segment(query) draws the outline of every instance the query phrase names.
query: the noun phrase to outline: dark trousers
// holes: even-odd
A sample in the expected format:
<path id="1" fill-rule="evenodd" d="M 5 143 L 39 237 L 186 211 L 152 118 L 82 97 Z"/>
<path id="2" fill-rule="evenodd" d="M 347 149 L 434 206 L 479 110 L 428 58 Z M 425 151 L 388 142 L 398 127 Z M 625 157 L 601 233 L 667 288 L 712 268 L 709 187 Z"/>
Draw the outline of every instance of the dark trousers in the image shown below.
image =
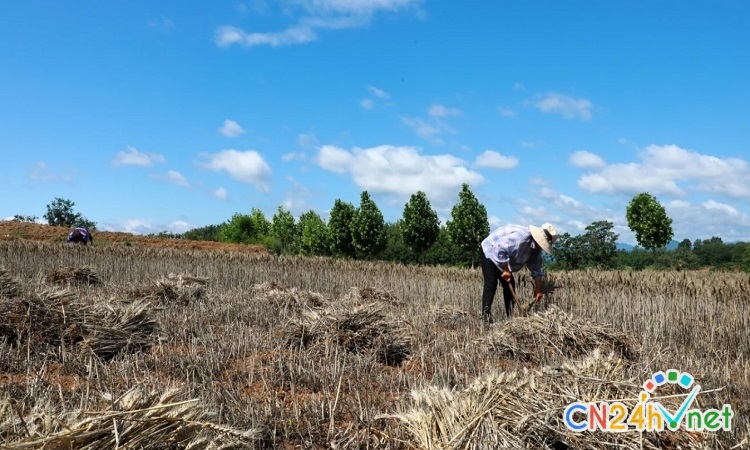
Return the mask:
<path id="1" fill-rule="evenodd" d="M 484 282 L 483 284 L 482 307 L 482 314 L 491 315 L 491 309 L 495 295 L 497 290 L 498 282 L 502 285 L 506 314 L 510 318 L 514 307 L 514 300 L 509 283 L 501 277 L 501 270 L 490 260 L 486 257 L 483 251 L 480 251 L 480 259 Z M 515 291 L 515 277 L 510 280 Z"/>

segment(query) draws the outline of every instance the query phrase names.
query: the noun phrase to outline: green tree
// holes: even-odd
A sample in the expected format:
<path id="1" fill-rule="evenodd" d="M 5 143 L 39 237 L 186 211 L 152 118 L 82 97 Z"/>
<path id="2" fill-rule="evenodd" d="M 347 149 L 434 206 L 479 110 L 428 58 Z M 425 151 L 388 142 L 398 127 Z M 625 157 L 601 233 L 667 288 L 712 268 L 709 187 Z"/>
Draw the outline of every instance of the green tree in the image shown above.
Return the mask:
<path id="1" fill-rule="evenodd" d="M 681 241 L 678 245 L 677 249 L 679 250 L 692 251 L 692 244 L 690 240 L 686 238 Z"/>
<path id="2" fill-rule="evenodd" d="M 329 254 L 330 244 L 330 237 L 328 227 L 319 215 L 315 211 L 311 210 L 304 213 L 300 216 L 298 225 L 300 238 L 300 250 L 305 255 L 313 255 L 324 256 Z"/>
<path id="3" fill-rule="evenodd" d="M 402 230 L 404 242 L 415 253 L 419 256 L 420 262 L 424 263 L 424 256 L 426 252 L 436 241 L 440 228 L 440 223 L 436 211 L 432 209 L 425 192 L 420 191 L 412 195 L 408 203 L 406 203 L 403 213 L 403 226 Z"/>
<path id="4" fill-rule="evenodd" d="M 264 243 L 268 241 L 271 236 L 271 224 L 260 209 L 256 208 L 252 208 L 250 216 L 253 222 L 253 227 L 255 231 L 254 243 Z"/>
<path id="5" fill-rule="evenodd" d="M 342 201 L 341 199 L 336 199 L 330 213 L 328 225 L 331 235 L 331 250 L 334 255 L 352 258 L 356 257 L 356 250 L 353 243 L 352 222 L 356 214 L 356 208 L 351 203 Z"/>
<path id="6" fill-rule="evenodd" d="M 297 226 L 294 218 L 290 211 L 288 211 L 281 205 L 279 205 L 277 211 L 272 217 L 271 230 L 271 234 L 275 242 L 274 246 L 278 249 L 278 252 L 284 254 L 293 252 L 296 248 L 297 236 Z"/>
<path id="7" fill-rule="evenodd" d="M 384 232 L 386 235 L 386 246 L 379 256 L 383 260 L 395 262 L 403 264 L 411 264 L 416 262 L 417 258 L 413 251 L 408 247 L 404 241 L 403 234 L 403 220 L 399 220 L 394 223 L 386 223 L 384 227 Z"/>
<path id="8" fill-rule="evenodd" d="M 96 223 L 87 219 L 79 213 L 75 212 L 74 208 L 75 204 L 73 201 L 56 197 L 51 203 L 46 205 L 47 210 L 43 217 L 46 219 L 49 225 L 56 226 L 73 227 L 80 226 L 92 230 L 96 230 Z"/>
<path id="9" fill-rule="evenodd" d="M 185 239 L 193 240 L 210 241 L 220 241 L 220 232 L 224 224 L 214 224 L 206 226 L 192 229 L 184 233 L 182 236 Z"/>
<path id="10" fill-rule="evenodd" d="M 351 223 L 352 238 L 354 246 L 358 254 L 366 258 L 374 258 L 385 248 L 386 242 L 386 235 L 384 231 L 385 223 L 381 212 L 374 201 L 370 197 L 368 191 L 362 191 L 361 196 L 360 205 Z"/>
<path id="11" fill-rule="evenodd" d="M 235 213 L 229 221 L 220 228 L 219 235 L 219 241 L 225 242 L 251 244 L 256 242 L 257 231 L 255 228 L 255 222 L 250 215 Z"/>
<path id="12" fill-rule="evenodd" d="M 583 243 L 585 250 L 585 260 L 587 266 L 593 266 L 601 268 L 611 268 L 615 266 L 616 244 L 619 235 L 613 231 L 614 224 L 609 221 L 596 221 L 586 227 L 586 231 L 583 236 Z"/>
<path id="13" fill-rule="evenodd" d="M 468 184 L 464 183 L 459 194 L 459 202 L 452 209 L 451 215 L 452 219 L 447 221 L 446 226 L 450 240 L 459 248 L 465 257 L 470 257 L 471 261 L 471 266 L 474 267 L 481 242 L 490 232 L 489 223 L 485 206 L 481 204 L 470 189 Z"/>
<path id="14" fill-rule="evenodd" d="M 12 221 L 17 222 L 29 222 L 31 223 L 35 222 L 39 218 L 36 216 L 32 216 L 14 215 Z"/>
<path id="15" fill-rule="evenodd" d="M 672 223 L 672 219 L 668 217 L 664 208 L 653 195 L 647 192 L 643 192 L 635 196 L 628 205 L 626 209 L 626 216 L 629 228 L 635 233 L 636 239 L 641 246 L 646 249 L 650 249 L 653 253 L 654 265 L 656 265 L 656 249 L 665 247 L 670 241 L 673 236 Z"/>
<path id="16" fill-rule="evenodd" d="M 577 270 L 583 268 L 586 263 L 586 258 L 584 254 L 584 248 L 582 236 L 573 236 L 566 232 L 560 235 L 553 245 L 553 260 L 558 264 L 561 269 L 566 269 Z"/>

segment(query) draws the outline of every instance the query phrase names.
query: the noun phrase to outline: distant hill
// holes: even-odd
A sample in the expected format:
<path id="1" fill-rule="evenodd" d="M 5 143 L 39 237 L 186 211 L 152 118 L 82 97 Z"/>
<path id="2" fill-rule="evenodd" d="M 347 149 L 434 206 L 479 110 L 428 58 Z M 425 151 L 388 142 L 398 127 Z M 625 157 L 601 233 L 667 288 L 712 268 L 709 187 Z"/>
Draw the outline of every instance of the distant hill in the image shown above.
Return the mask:
<path id="1" fill-rule="evenodd" d="M 627 252 L 629 252 L 636 248 L 637 247 L 626 243 L 620 243 L 619 241 L 616 245 L 617 250 L 623 250 Z M 673 250 L 677 248 L 679 244 L 679 242 L 675 240 L 672 240 L 667 244 L 666 249 L 669 251 Z"/>

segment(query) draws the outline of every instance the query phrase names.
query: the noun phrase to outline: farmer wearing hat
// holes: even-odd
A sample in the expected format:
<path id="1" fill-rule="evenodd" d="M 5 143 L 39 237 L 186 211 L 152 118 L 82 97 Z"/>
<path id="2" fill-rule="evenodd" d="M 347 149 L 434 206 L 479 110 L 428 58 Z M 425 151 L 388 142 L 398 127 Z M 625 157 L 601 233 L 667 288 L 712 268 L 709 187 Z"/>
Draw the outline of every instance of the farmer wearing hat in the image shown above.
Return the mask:
<path id="1" fill-rule="evenodd" d="M 540 227 L 533 226 L 507 225 L 496 230 L 482 241 L 480 255 L 482 271 L 484 280 L 482 300 L 482 313 L 484 320 L 489 323 L 493 322 L 491 308 L 497 288 L 498 281 L 502 284 L 506 313 L 510 318 L 514 304 L 515 280 L 513 273 L 519 271 L 525 264 L 530 270 L 535 282 L 535 301 L 540 301 L 543 295 L 542 249 L 549 254 L 553 253 L 552 246 L 558 237 L 557 232 L 553 225 L 546 223 Z"/>
<path id="2" fill-rule="evenodd" d="M 67 238 L 67 242 L 81 243 L 86 244 L 90 243 L 93 244 L 93 237 L 87 229 L 83 227 L 75 227 L 69 234 Z"/>

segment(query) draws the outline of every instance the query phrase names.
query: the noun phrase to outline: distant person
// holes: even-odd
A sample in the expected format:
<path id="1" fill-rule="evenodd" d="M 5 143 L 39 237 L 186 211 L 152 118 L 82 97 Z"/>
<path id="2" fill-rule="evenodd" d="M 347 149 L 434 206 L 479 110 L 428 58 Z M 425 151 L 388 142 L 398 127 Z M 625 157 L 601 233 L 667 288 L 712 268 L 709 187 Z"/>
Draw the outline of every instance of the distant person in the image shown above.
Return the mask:
<path id="1" fill-rule="evenodd" d="M 510 318 L 514 305 L 514 298 L 510 287 L 515 292 L 516 285 L 513 273 L 522 269 L 524 265 L 528 267 L 535 282 L 535 301 L 539 301 L 543 296 L 542 250 L 552 255 L 552 246 L 558 237 L 557 232 L 553 225 L 547 223 L 539 227 L 534 226 L 508 225 L 497 229 L 482 241 L 480 255 L 483 276 L 482 315 L 484 320 L 489 323 L 493 322 L 491 308 L 499 281 L 502 285 L 506 314 Z"/>
<path id="2" fill-rule="evenodd" d="M 83 227 L 76 227 L 69 234 L 67 238 L 67 242 L 80 243 L 85 244 L 93 244 L 93 237 L 87 229 Z"/>

